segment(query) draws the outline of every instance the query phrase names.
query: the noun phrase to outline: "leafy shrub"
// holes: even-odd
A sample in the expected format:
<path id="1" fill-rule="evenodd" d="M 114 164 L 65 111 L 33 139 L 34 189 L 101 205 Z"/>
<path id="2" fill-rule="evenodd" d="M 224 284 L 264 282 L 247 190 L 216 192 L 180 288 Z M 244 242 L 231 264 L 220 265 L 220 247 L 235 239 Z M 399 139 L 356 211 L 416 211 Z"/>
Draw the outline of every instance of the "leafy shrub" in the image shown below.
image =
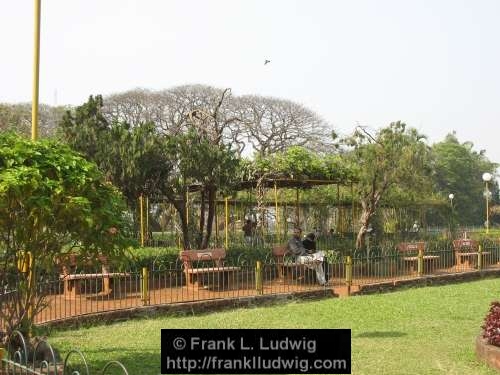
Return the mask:
<path id="1" fill-rule="evenodd" d="M 271 253 L 271 247 L 263 245 L 264 246 L 257 246 L 251 247 L 247 245 L 234 245 L 229 247 L 226 257 L 226 262 L 233 264 L 253 264 L 259 260 L 263 262 L 269 261 Z"/>
<path id="2" fill-rule="evenodd" d="M 482 327 L 484 331 L 483 336 L 487 341 L 490 345 L 500 346 L 500 302 L 496 301 L 491 303 L 491 306 L 489 312 L 486 317 L 484 325 Z"/>
<path id="3" fill-rule="evenodd" d="M 175 247 L 145 247 L 143 248 L 136 248 L 129 251 L 128 256 L 130 268 L 134 270 L 139 270 L 145 267 L 152 269 L 169 268 L 180 267 L 181 263 L 179 260 L 179 248 Z"/>

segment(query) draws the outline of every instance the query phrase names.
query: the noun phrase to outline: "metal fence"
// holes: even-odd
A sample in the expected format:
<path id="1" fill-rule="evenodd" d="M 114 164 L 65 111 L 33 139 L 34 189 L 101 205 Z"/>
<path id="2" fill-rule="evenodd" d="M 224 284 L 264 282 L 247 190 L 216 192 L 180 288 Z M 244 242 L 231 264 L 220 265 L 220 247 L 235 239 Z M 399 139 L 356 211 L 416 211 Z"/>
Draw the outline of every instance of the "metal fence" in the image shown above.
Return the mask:
<path id="1" fill-rule="evenodd" d="M 62 375 L 66 374 L 79 375 L 90 375 L 91 373 L 88 362 L 83 354 L 78 350 L 72 350 L 62 359 L 58 351 L 51 346 L 45 339 L 35 338 L 35 340 L 28 340 L 18 331 L 14 331 L 8 339 L 5 348 L 0 348 L 0 374 L 11 375 Z M 128 375 L 126 368 L 119 361 L 110 361 L 103 366 L 97 373 L 103 375 Z"/>
<path id="2" fill-rule="evenodd" d="M 319 285 L 313 266 L 300 264 L 288 259 L 278 260 L 270 256 L 262 261 L 248 262 L 243 260 L 215 265 L 199 262 L 186 269 L 181 262 L 159 265 L 134 271 L 102 273 L 102 269 L 93 273 L 58 274 L 37 284 L 37 292 L 44 300 L 44 308 L 36 315 L 35 322 L 42 323 L 104 312 L 130 309 L 143 306 L 164 305 L 220 299 L 231 299 L 256 296 L 315 291 L 328 289 L 341 295 L 368 284 L 386 283 L 399 280 L 416 279 L 431 275 L 457 274 L 467 272 L 478 272 L 489 269 L 500 269 L 500 245 L 492 243 L 474 251 L 458 253 L 451 248 L 426 248 L 421 251 L 408 252 L 372 250 L 369 254 L 360 254 L 354 257 L 338 257 L 324 262 L 323 266 L 328 282 L 325 286 Z M 15 290 L 0 293 L 0 301 L 3 309 L 7 308 L 9 301 Z"/>

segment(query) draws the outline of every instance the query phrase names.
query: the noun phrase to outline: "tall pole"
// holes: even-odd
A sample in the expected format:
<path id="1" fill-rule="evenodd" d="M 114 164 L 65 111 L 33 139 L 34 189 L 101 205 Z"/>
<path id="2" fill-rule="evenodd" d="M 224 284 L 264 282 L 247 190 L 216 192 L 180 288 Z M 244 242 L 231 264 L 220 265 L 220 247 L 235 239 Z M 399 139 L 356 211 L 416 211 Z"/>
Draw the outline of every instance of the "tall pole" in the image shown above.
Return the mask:
<path id="1" fill-rule="evenodd" d="M 226 251 L 228 248 L 228 244 L 229 226 L 229 210 L 228 199 L 226 196 L 225 201 L 225 245 Z"/>
<path id="2" fill-rule="evenodd" d="M 277 185 L 275 181 L 274 186 L 274 193 L 275 203 L 276 221 L 276 240 L 279 241 L 280 229 L 279 210 L 278 204 Z"/>
<path id="3" fill-rule="evenodd" d="M 486 207 L 486 234 L 489 234 L 489 196 L 488 181 L 485 181 L 485 185 L 486 187 L 485 191 Z"/>
<path id="4" fill-rule="evenodd" d="M 189 188 L 186 192 L 185 206 L 186 216 L 186 223 L 189 224 Z"/>
<path id="5" fill-rule="evenodd" d="M 296 188 L 296 227 L 299 228 L 300 226 L 300 197 L 299 190 L 300 189 Z"/>
<path id="6" fill-rule="evenodd" d="M 146 240 L 150 240 L 149 235 L 149 199 L 147 195 L 146 198 L 146 205 L 145 226 L 145 236 Z"/>
<path id="7" fill-rule="evenodd" d="M 483 173 L 482 178 L 485 183 L 485 188 L 484 195 L 486 202 L 486 234 L 489 234 L 489 199 L 490 193 L 488 189 L 488 183 L 492 178 L 493 177 L 490 173 L 486 172 L 487 173 Z"/>
<path id="8" fill-rule="evenodd" d="M 144 213 L 143 200 L 143 195 L 141 194 L 139 198 L 140 212 L 140 237 L 141 247 L 144 247 L 144 221 L 143 217 Z"/>
<path id="9" fill-rule="evenodd" d="M 352 232 L 354 235 L 355 231 L 355 222 L 354 224 L 355 216 L 355 211 L 354 194 L 353 183 L 351 183 L 351 222 Z"/>
<path id="10" fill-rule="evenodd" d="M 34 21 L 35 25 L 34 32 L 34 49 L 33 72 L 33 81 L 32 104 L 32 140 L 35 141 L 38 139 L 38 117 L 39 95 L 39 73 L 40 51 L 40 22 L 41 4 L 41 0 L 34 0 Z"/>

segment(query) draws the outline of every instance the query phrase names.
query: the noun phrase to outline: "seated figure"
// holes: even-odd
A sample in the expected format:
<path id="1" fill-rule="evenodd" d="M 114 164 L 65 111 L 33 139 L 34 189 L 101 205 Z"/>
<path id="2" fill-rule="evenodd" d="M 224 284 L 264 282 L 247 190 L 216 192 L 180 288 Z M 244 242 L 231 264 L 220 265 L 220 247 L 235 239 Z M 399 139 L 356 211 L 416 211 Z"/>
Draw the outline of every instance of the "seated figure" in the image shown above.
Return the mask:
<path id="1" fill-rule="evenodd" d="M 295 228 L 293 233 L 293 237 L 288 241 L 287 248 L 289 254 L 295 257 L 295 258 L 298 263 L 306 265 L 309 269 L 314 269 L 316 273 L 317 279 L 320 285 L 325 285 L 326 283 L 325 275 L 322 263 L 324 259 L 324 253 L 320 251 L 321 252 L 314 252 L 309 254 L 302 241 L 301 240 L 301 236 L 302 230 L 299 228 Z M 315 242 L 314 247 L 315 249 Z"/>

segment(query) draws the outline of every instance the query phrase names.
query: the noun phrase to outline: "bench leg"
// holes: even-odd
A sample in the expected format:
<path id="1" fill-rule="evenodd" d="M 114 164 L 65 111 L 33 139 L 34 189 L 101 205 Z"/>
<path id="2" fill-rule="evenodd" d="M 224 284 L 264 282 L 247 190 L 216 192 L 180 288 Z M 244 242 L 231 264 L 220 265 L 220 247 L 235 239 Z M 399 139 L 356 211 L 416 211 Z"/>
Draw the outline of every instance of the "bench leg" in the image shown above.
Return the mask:
<path id="1" fill-rule="evenodd" d="M 105 296 L 111 294 L 112 290 L 110 287 L 110 277 L 106 276 L 105 275 L 102 279 L 102 290 L 99 294 L 99 295 L 103 295 Z"/>
<path id="2" fill-rule="evenodd" d="M 278 280 L 280 282 L 284 282 L 284 266 L 281 264 L 277 264 L 277 268 Z"/>
<path id="3" fill-rule="evenodd" d="M 71 300 L 78 299 L 76 298 L 80 296 L 80 282 L 77 278 L 76 280 L 64 280 L 64 295 L 65 299 Z"/>
<path id="4" fill-rule="evenodd" d="M 186 284 L 187 288 L 194 289 L 199 287 L 198 278 L 196 274 L 185 272 Z"/>

